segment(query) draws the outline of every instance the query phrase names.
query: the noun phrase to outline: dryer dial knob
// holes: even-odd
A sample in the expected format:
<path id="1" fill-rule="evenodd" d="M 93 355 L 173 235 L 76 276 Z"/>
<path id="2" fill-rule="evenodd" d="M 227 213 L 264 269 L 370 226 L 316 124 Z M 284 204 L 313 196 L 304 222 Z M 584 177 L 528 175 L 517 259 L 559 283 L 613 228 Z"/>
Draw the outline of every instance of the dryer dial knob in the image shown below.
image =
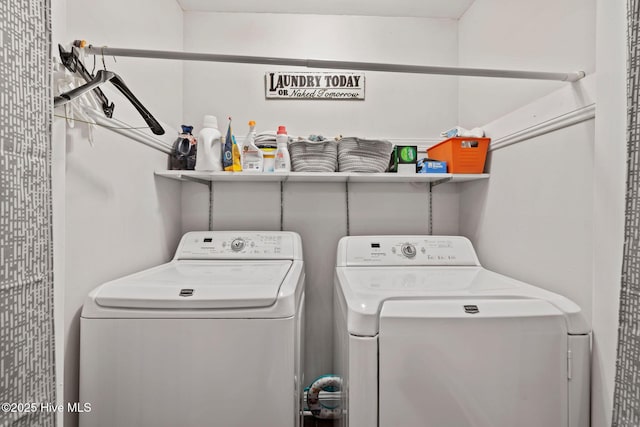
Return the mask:
<path id="1" fill-rule="evenodd" d="M 238 252 L 245 248 L 245 242 L 243 239 L 239 238 L 238 239 L 234 239 L 231 243 L 231 247 L 234 252 Z"/>
<path id="2" fill-rule="evenodd" d="M 415 257 L 417 252 L 415 246 L 412 244 L 403 244 L 401 248 L 401 251 L 404 256 L 408 258 L 412 258 Z"/>

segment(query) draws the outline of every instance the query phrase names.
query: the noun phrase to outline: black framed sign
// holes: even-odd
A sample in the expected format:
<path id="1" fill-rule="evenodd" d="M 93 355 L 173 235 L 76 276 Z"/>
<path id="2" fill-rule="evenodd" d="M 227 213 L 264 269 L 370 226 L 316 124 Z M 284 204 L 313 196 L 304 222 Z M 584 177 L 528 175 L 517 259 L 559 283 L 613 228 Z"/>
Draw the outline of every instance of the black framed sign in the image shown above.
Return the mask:
<path id="1" fill-rule="evenodd" d="M 274 99 L 302 99 L 349 100 L 365 100 L 365 73 L 343 72 L 266 72 L 265 77 L 265 96 L 267 100 Z"/>

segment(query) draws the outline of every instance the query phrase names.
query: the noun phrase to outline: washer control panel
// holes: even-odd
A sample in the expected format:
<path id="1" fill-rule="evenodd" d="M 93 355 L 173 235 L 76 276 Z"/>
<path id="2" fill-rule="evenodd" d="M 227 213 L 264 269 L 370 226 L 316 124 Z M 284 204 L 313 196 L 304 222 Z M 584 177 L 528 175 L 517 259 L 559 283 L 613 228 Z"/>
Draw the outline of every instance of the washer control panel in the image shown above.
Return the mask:
<path id="1" fill-rule="evenodd" d="M 469 240 L 459 236 L 351 236 L 341 239 L 339 244 L 337 266 L 348 266 L 386 265 L 390 266 L 401 265 L 428 266 L 469 266 L 480 265 L 474 250 Z"/>
<path id="2" fill-rule="evenodd" d="M 300 238 L 296 233 L 286 232 L 240 232 L 219 231 L 215 232 L 191 232 L 184 235 L 173 259 L 301 259 L 301 249 Z"/>

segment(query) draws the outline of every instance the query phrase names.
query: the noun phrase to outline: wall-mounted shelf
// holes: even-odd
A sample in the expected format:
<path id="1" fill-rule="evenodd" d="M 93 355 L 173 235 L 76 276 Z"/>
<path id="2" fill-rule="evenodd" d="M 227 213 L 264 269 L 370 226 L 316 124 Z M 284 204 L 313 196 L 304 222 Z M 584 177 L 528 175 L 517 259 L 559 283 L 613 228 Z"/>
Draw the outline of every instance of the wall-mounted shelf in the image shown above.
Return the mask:
<path id="1" fill-rule="evenodd" d="M 455 183 L 485 179 L 489 178 L 490 174 L 425 174 L 403 175 L 388 173 L 318 172 L 295 172 L 273 173 L 248 173 L 214 172 L 184 171 L 176 170 L 163 170 L 154 172 L 158 176 L 184 181 L 209 182 L 329 182 L 394 183 L 406 182 L 415 183 L 442 183 L 446 182 Z"/>

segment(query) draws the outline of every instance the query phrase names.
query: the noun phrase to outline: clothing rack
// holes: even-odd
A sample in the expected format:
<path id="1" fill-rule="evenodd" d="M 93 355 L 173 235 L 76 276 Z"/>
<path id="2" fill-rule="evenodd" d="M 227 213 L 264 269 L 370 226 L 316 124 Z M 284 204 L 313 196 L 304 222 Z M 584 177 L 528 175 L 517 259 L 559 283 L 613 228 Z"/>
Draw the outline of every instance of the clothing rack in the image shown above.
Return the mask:
<path id="1" fill-rule="evenodd" d="M 109 102 L 105 95 L 98 86 L 110 81 L 132 104 L 140 114 L 148 125 L 150 130 L 156 135 L 163 135 L 165 132 L 161 125 L 129 89 L 121 78 L 116 74 L 105 69 L 99 71 L 94 75 L 86 69 L 79 57 L 74 46 L 70 51 L 65 51 L 62 45 L 58 45 L 59 49 L 61 63 L 72 73 L 77 73 L 88 83 L 54 97 L 54 107 L 61 106 L 83 95 L 89 91 L 93 91 L 102 103 L 103 110 L 106 117 L 112 118 L 114 108 L 114 104 Z"/>
<path id="2" fill-rule="evenodd" d="M 83 48 L 87 54 L 98 56 L 112 56 L 163 59 L 200 61 L 287 66 L 294 66 L 311 68 L 390 72 L 403 73 L 461 76 L 527 79 L 575 82 L 585 77 L 585 73 L 581 71 L 573 72 L 553 72 L 455 67 L 411 65 L 324 60 L 285 58 L 185 52 L 118 48 L 104 46 L 100 47 L 90 45 Z M 129 137 L 150 147 L 165 153 L 170 152 L 170 145 L 165 143 L 142 132 L 119 128 L 116 132 Z M 112 126 L 114 121 L 105 109 L 106 118 L 94 111 L 88 112 L 93 119 L 105 126 Z"/>
<path id="3" fill-rule="evenodd" d="M 551 72 L 516 70 L 509 70 L 474 68 L 412 65 L 361 62 L 267 57 L 185 52 L 118 48 L 108 47 L 98 47 L 90 45 L 84 48 L 87 53 L 98 56 L 113 56 L 164 59 L 202 61 L 216 62 L 292 66 L 327 69 L 338 69 L 406 73 L 480 77 L 514 78 L 521 79 L 549 80 L 574 82 L 586 76 L 583 71 L 569 72 Z"/>

